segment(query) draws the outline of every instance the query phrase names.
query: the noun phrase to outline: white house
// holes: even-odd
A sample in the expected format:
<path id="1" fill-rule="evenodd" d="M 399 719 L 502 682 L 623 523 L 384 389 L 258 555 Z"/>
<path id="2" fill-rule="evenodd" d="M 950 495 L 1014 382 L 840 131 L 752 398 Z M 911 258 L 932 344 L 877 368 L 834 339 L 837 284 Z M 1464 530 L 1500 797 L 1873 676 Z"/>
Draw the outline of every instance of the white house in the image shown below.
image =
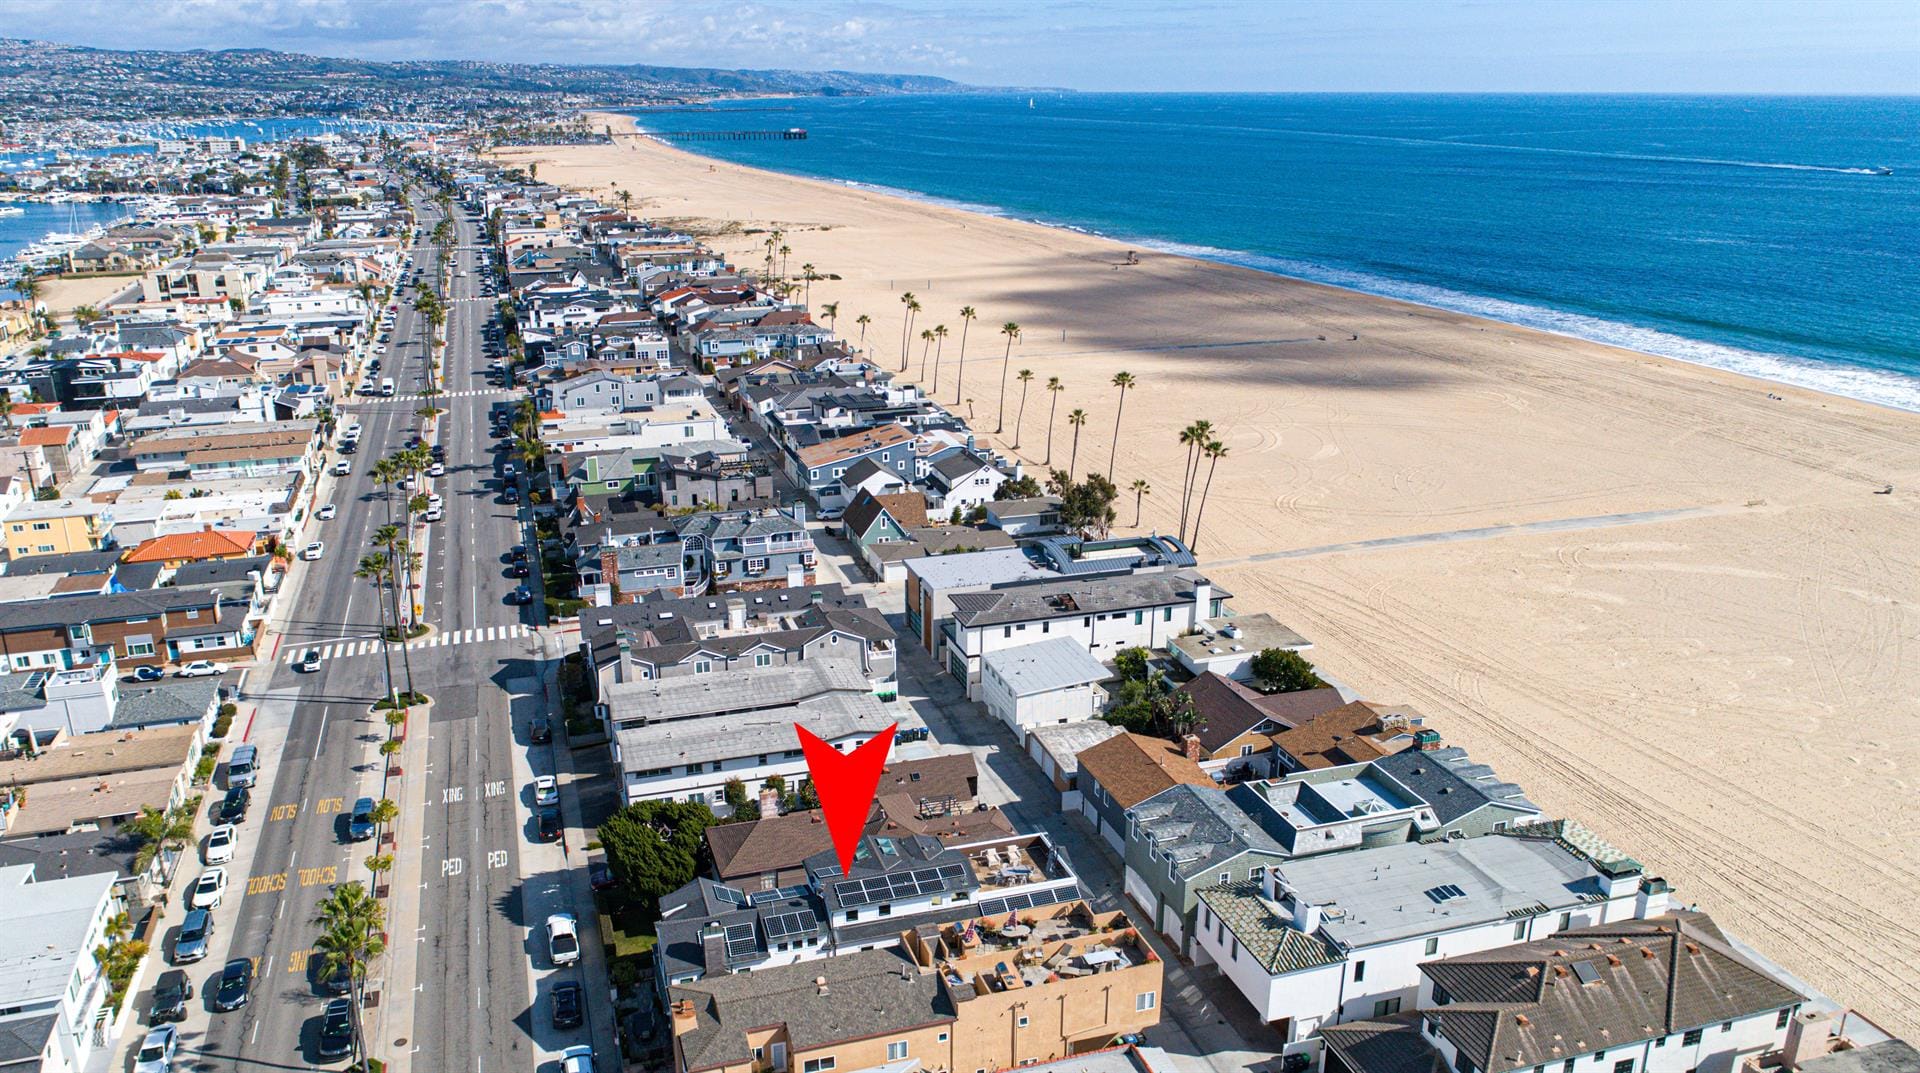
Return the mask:
<path id="1" fill-rule="evenodd" d="M 875 698 L 870 681 L 856 662 L 816 658 L 793 664 L 775 664 L 771 653 L 761 653 L 752 669 L 717 671 L 696 669 L 693 675 L 613 683 L 605 689 L 605 703 L 614 727 L 616 760 L 621 764 L 626 800 L 683 800 L 710 804 L 718 814 L 729 814 L 723 791 L 730 780 L 740 779 L 750 798 L 758 794 L 767 778 L 778 775 L 795 787 L 808 772 L 796 726 L 802 726 L 842 751 L 857 747 L 896 722 L 902 731 L 924 725 L 908 706 L 890 706 Z"/>
<path id="2" fill-rule="evenodd" d="M 1529 941 L 1577 928 L 1666 912 L 1667 896 L 1663 882 L 1642 883 L 1641 867 L 1573 824 L 1561 822 L 1436 843 L 1406 842 L 1300 858 L 1274 866 L 1256 879 L 1202 889 L 1195 927 L 1195 961 L 1215 965 L 1289 1044 L 1341 1020 L 1385 1017 L 1415 1007 L 1422 962 Z"/>
<path id="3" fill-rule="evenodd" d="M 1127 647 L 1161 648 L 1209 617 L 1219 616 L 1228 594 L 1192 570 L 1134 574 L 1093 575 L 1018 585 L 952 596 L 952 617 L 943 625 L 947 670 L 968 686 L 969 698 L 978 700 L 981 663 L 987 653 L 1055 637 L 1069 638 L 1097 658 L 1107 658 Z"/>
<path id="4" fill-rule="evenodd" d="M 0 930 L 0 1037 L 8 1041 L 6 1068 L 64 1073 L 83 1069 L 99 1050 L 113 1043 L 111 1011 L 105 1006 L 110 984 L 94 952 L 106 944 L 108 923 L 122 909 L 111 872 L 36 882 L 32 864 L 0 868 L 0 906 L 4 906 L 7 927 Z"/>
<path id="5" fill-rule="evenodd" d="M 981 697 L 990 714 L 1006 723 L 1023 742 L 1028 731 L 1039 726 L 1069 723 L 1094 718 L 1105 696 L 1095 685 L 1112 675 L 1074 639 L 1062 636 L 989 652 L 982 660 Z"/>
<path id="6" fill-rule="evenodd" d="M 930 507 L 949 512 L 957 508 L 964 513 L 976 506 L 991 502 L 999 487 L 1008 479 L 1008 475 L 978 455 L 963 450 L 951 454 L 929 466 L 925 481 L 929 493 Z"/>

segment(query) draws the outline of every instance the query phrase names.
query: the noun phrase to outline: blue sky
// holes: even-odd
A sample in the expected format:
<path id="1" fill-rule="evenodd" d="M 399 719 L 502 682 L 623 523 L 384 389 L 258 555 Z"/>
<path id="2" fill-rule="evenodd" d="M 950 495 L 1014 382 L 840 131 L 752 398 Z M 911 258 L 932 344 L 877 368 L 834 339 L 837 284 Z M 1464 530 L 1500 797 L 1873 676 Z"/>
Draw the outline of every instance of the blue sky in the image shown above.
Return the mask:
<path id="1" fill-rule="evenodd" d="M 983 85 L 1052 86 L 1094 90 L 1920 93 L 1920 2 L 1895 0 L 1214 0 L 788 0 L 779 3 L 695 4 L 674 0 L 3 0 L 5 35 L 115 48 L 263 47 L 371 59 L 425 58 L 829 69 L 932 74 Z"/>

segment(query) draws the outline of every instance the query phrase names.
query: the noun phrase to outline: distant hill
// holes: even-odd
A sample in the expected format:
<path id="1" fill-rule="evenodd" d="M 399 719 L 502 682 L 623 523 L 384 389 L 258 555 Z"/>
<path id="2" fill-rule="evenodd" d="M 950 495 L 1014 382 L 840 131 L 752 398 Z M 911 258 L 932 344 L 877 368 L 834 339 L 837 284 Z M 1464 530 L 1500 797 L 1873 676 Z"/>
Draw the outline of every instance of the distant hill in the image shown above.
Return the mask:
<path id="1" fill-rule="evenodd" d="M 265 113 L 360 111 L 386 113 L 425 108 L 493 107 L 531 99 L 619 104 L 716 95 L 864 95 L 966 91 L 974 88 L 939 77 L 838 71 L 738 70 L 632 65 L 528 64 L 433 60 L 386 62 L 324 57 L 262 49 L 121 51 L 15 39 L 0 39 L 0 106 L 10 118 L 132 118 L 227 111 Z"/>

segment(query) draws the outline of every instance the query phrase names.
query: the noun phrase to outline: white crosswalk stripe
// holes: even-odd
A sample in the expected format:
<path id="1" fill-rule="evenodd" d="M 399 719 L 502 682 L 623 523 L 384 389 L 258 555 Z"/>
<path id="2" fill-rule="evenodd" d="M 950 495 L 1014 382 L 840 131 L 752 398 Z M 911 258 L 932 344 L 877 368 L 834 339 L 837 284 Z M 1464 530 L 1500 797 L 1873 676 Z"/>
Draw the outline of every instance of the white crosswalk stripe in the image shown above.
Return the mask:
<path id="1" fill-rule="evenodd" d="M 492 642 L 534 636 L 534 628 L 518 623 L 511 625 L 469 629 L 439 634 L 409 642 L 406 647 L 413 650 Z M 287 654 L 285 661 L 288 665 L 296 664 L 310 650 L 318 648 L 322 661 L 378 655 L 381 647 L 376 636 L 297 646 Z"/>
<path id="2" fill-rule="evenodd" d="M 422 402 L 430 399 L 437 400 L 504 395 L 509 393 L 506 389 L 492 388 L 443 392 L 435 396 L 416 393 L 400 394 L 359 399 L 345 404 L 348 408 L 375 407 L 383 403 L 399 403 Z"/>

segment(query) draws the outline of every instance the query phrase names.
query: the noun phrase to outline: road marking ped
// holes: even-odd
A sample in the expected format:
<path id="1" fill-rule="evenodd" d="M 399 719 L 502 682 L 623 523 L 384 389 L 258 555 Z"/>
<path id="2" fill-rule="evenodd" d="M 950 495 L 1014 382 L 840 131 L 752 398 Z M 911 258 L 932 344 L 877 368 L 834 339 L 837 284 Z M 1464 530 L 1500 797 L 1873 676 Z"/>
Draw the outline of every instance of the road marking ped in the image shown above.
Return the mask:
<path id="1" fill-rule="evenodd" d="M 463 860 L 457 857 L 443 859 L 442 866 L 442 877 L 456 876 L 462 874 L 464 869 Z"/>
<path id="2" fill-rule="evenodd" d="M 288 873 L 281 872 L 273 874 L 249 877 L 246 894 L 251 895 L 269 892 L 285 891 Z"/>
<path id="3" fill-rule="evenodd" d="M 503 780 L 496 780 L 487 783 L 485 789 L 485 796 L 489 798 L 504 795 L 507 791 L 507 783 Z"/>
<path id="4" fill-rule="evenodd" d="M 488 853 L 487 859 L 488 867 L 493 868 L 505 867 L 508 863 L 508 853 L 504 850 L 495 850 Z"/>
<path id="5" fill-rule="evenodd" d="M 457 803 L 463 801 L 464 787 L 452 786 L 443 789 L 443 803 Z"/>

